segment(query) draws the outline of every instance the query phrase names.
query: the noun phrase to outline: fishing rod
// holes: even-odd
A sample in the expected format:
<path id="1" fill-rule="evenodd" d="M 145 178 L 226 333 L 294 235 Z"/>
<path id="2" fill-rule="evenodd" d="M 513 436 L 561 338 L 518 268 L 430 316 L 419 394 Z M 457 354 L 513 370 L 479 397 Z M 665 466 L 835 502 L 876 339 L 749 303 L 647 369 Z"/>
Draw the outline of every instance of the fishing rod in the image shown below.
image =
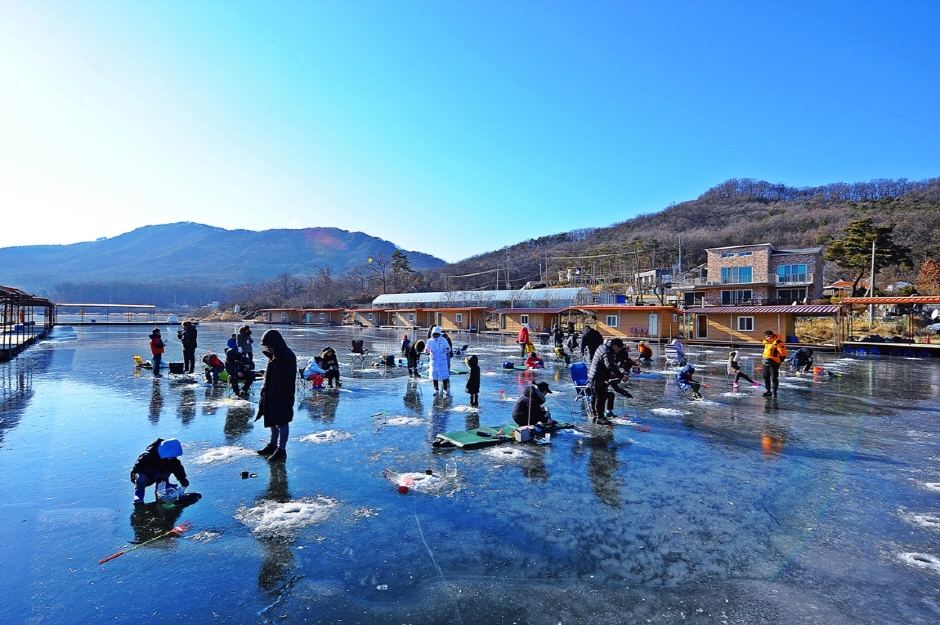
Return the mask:
<path id="1" fill-rule="evenodd" d="M 120 556 L 151 543 L 162 538 L 170 536 L 178 536 L 193 528 L 192 524 L 188 521 L 184 521 L 172 529 L 165 533 L 121 551 L 100 560 L 99 561 L 99 565 L 114 559 Z"/>

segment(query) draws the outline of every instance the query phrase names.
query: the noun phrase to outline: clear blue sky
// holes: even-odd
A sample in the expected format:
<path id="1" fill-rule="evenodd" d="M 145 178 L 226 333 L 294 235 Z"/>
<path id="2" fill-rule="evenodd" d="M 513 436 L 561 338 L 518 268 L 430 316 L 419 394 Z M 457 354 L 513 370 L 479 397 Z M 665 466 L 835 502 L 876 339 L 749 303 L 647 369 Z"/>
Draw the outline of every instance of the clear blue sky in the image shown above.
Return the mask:
<path id="1" fill-rule="evenodd" d="M 188 221 L 252 230 L 325 226 L 360 230 L 452 261 L 545 234 L 614 223 L 694 197 L 728 178 L 756 178 L 798 186 L 888 178 L 923 179 L 940 175 L 940 2 L 713 2 L 310 2 L 5 2 L 0 13 L 0 246 L 72 242 L 116 235 L 146 224 Z"/>

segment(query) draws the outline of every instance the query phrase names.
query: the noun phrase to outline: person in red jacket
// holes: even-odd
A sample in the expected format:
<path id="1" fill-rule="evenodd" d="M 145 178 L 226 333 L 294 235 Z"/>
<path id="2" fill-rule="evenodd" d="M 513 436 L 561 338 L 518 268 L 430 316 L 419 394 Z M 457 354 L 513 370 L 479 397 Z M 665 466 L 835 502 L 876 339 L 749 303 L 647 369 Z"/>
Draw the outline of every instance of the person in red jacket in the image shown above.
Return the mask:
<path id="1" fill-rule="evenodd" d="M 152 357 L 153 373 L 155 378 L 159 378 L 163 376 L 159 373 L 163 353 L 165 350 L 165 345 L 162 339 L 160 329 L 155 327 L 149 336 L 150 340 L 150 346 Z"/>
<path id="2" fill-rule="evenodd" d="M 527 324 L 524 324 L 517 335 L 516 342 L 520 344 L 521 348 L 521 357 L 524 358 L 526 357 L 526 345 L 530 342 L 529 329 Z"/>

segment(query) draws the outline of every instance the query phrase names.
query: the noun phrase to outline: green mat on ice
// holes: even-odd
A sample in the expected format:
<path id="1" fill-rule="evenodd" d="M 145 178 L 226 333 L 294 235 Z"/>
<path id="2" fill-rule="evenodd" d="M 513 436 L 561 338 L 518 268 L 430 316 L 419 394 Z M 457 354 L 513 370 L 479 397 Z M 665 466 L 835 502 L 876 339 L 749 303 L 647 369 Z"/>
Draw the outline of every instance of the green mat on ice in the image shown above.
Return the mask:
<path id="1" fill-rule="evenodd" d="M 482 426 L 470 430 L 450 432 L 437 435 L 436 440 L 445 441 L 463 449 L 473 449 L 493 445 L 512 440 L 513 433 L 517 426 L 514 422 L 506 425 L 492 427 Z M 574 427 L 574 423 L 557 422 L 555 429 L 569 429 Z M 499 431 L 503 432 L 501 437 Z"/>

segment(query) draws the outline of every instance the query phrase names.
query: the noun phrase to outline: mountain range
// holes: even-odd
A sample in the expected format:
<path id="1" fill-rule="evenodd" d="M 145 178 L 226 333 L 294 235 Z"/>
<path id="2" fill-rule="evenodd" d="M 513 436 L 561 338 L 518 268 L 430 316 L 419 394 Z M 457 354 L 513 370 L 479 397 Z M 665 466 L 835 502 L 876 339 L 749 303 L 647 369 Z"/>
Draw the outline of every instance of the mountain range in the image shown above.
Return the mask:
<path id="1" fill-rule="evenodd" d="M 811 188 L 797 188 L 750 179 L 729 180 L 704 192 L 700 197 L 602 228 L 586 228 L 533 239 L 450 264 L 428 254 L 405 250 L 414 274 L 413 287 L 424 290 L 506 288 L 507 273 L 510 285 L 517 288 L 527 281 L 556 281 L 559 271 L 579 266 L 598 283 L 632 282 L 632 272 L 679 265 L 680 244 L 683 270 L 704 262 L 706 248 L 766 242 L 780 247 L 811 247 L 840 236 L 844 227 L 852 220 L 871 217 L 877 225 L 894 225 L 894 239 L 910 248 L 916 268 L 925 258 L 940 259 L 940 178 L 918 181 L 882 179 L 858 183 L 837 183 Z M 299 277 L 327 268 L 337 273 L 363 266 L 369 258 L 381 254 L 388 258 L 398 248 L 391 242 L 362 233 L 330 228 L 255 231 L 231 230 L 187 222 L 139 228 L 116 237 L 68 245 L 44 245 L 0 248 L 0 283 L 68 302 L 81 297 L 123 302 L 200 305 L 212 300 L 227 301 L 233 286 L 269 280 L 286 273 Z"/>
<path id="2" fill-rule="evenodd" d="M 323 267 L 339 272 L 367 263 L 370 257 L 383 253 L 387 258 L 398 248 L 391 242 L 360 232 L 351 232 L 336 228 L 280 229 L 260 231 L 230 230 L 189 222 L 142 227 L 115 237 L 66 245 L 38 245 L 0 248 L 0 284 L 17 287 L 29 292 L 53 292 L 63 283 L 159 283 L 168 281 L 221 288 L 254 280 L 267 280 L 285 272 L 302 276 Z M 444 265 L 444 260 L 419 252 L 406 251 L 411 267 L 422 270 Z"/>

